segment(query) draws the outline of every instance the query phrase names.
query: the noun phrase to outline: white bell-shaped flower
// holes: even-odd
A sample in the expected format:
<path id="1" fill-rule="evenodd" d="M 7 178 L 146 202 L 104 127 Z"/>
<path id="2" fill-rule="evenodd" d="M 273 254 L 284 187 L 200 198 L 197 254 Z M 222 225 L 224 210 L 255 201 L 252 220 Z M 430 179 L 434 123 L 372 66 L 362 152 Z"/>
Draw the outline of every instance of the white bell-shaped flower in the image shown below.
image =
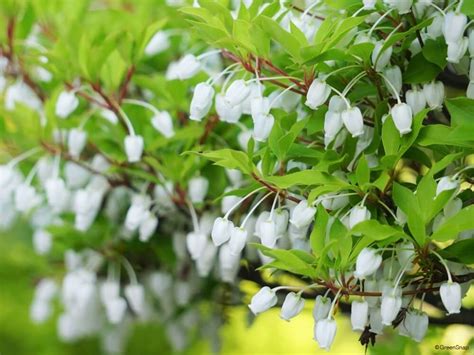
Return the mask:
<path id="1" fill-rule="evenodd" d="M 369 304 L 365 301 L 360 301 L 354 300 L 351 305 L 351 324 L 353 330 L 364 330 L 368 320 Z"/>
<path id="2" fill-rule="evenodd" d="M 402 299 L 396 292 L 390 291 L 382 294 L 381 307 L 381 312 L 382 324 L 387 325 L 391 325 L 397 316 L 401 308 L 402 303 Z"/>
<path id="3" fill-rule="evenodd" d="M 397 249 L 396 249 L 398 261 L 399 261 L 400 265 L 406 265 L 410 262 L 412 262 L 412 260 L 415 254 L 415 251 L 413 243 L 409 241 L 406 241 L 401 243 L 397 244 Z"/>
<path id="4" fill-rule="evenodd" d="M 365 10 L 371 10 L 375 9 L 375 7 L 377 0 L 363 0 L 363 6 Z"/>
<path id="5" fill-rule="evenodd" d="M 34 249 L 37 254 L 42 255 L 46 254 L 51 250 L 52 244 L 52 235 L 48 232 L 42 229 L 39 229 L 34 232 L 33 237 L 33 245 Z"/>
<path id="6" fill-rule="evenodd" d="M 392 85 L 395 89 L 398 95 L 399 94 L 400 94 L 402 87 L 402 73 L 399 66 L 391 66 L 383 69 L 384 80 L 386 83 L 387 87 L 391 88 Z M 390 91 L 394 96 L 396 99 L 396 95 L 393 92 L 393 88 Z M 387 83 L 387 78 L 388 80 L 389 83 Z"/>
<path id="7" fill-rule="evenodd" d="M 313 221 L 316 213 L 316 208 L 313 206 L 308 204 L 308 200 L 301 200 L 298 204 L 292 211 L 291 216 L 290 223 L 294 225 L 295 227 L 300 228 L 307 226 Z"/>
<path id="8" fill-rule="evenodd" d="M 423 92 L 425 96 L 428 105 L 430 109 L 436 109 L 442 107 L 444 99 L 445 93 L 445 89 L 443 83 L 439 81 L 435 82 L 427 83 L 423 85 Z"/>
<path id="9" fill-rule="evenodd" d="M 248 84 L 242 79 L 237 80 L 233 81 L 226 91 L 225 96 L 225 100 L 233 107 L 242 104 L 245 99 L 249 96 L 250 92 L 250 88 Z"/>
<path id="10" fill-rule="evenodd" d="M 26 183 L 22 183 L 15 188 L 14 193 L 14 201 L 16 210 L 20 212 L 26 212 L 39 205 L 41 201 L 41 197 L 37 193 L 34 187 Z"/>
<path id="11" fill-rule="evenodd" d="M 231 235 L 231 231 L 234 226 L 232 222 L 226 218 L 218 217 L 214 222 L 212 230 L 211 235 L 212 240 L 215 246 L 219 246 L 223 244 L 228 241 Z"/>
<path id="12" fill-rule="evenodd" d="M 286 233 L 288 226 L 289 218 L 288 211 L 280 208 L 275 210 L 274 213 L 273 217 L 275 221 L 276 232 L 278 236 L 281 236 Z"/>
<path id="13" fill-rule="evenodd" d="M 169 112 L 167 111 L 159 111 L 152 117 L 151 122 L 152 126 L 165 137 L 168 138 L 172 137 L 175 134 L 173 126 L 173 121 Z"/>
<path id="14" fill-rule="evenodd" d="M 275 292 L 267 286 L 264 286 L 252 297 L 251 302 L 248 306 L 252 312 L 256 315 L 265 311 L 269 309 L 274 306 L 277 302 L 277 297 Z"/>
<path id="15" fill-rule="evenodd" d="M 382 49 L 384 45 L 384 41 L 379 41 L 375 43 L 375 46 L 371 56 L 372 62 L 375 66 L 376 71 L 380 72 L 381 71 L 389 64 L 393 49 L 389 47 L 382 52 Z"/>
<path id="16" fill-rule="evenodd" d="M 371 308 L 369 311 L 369 322 L 370 328 L 369 328 L 371 332 L 379 335 L 383 334 L 383 331 L 384 325 L 382 322 L 381 312 L 380 308 L 376 307 L 377 308 Z"/>
<path id="17" fill-rule="evenodd" d="M 444 217 L 449 218 L 455 215 L 462 210 L 463 202 L 460 198 L 454 198 L 447 203 L 443 209 Z"/>
<path id="18" fill-rule="evenodd" d="M 253 133 L 253 137 L 256 141 L 261 142 L 266 141 L 270 134 L 272 130 L 275 120 L 273 114 L 268 114 L 266 115 L 261 115 L 253 119 L 254 126 Z"/>
<path id="19" fill-rule="evenodd" d="M 56 116 L 64 119 L 68 117 L 79 105 L 79 101 L 74 92 L 68 91 L 62 91 L 58 97 L 56 104 L 55 110 Z"/>
<path id="20" fill-rule="evenodd" d="M 315 300 L 315 301 L 313 309 L 313 317 L 315 321 L 316 322 L 317 322 L 328 317 L 329 312 L 331 307 L 331 300 L 330 298 L 319 295 L 318 295 Z"/>
<path id="21" fill-rule="evenodd" d="M 153 56 L 163 52 L 167 50 L 170 46 L 170 42 L 167 34 L 163 31 L 157 31 L 152 37 L 146 46 L 144 52 L 147 56 Z"/>
<path id="22" fill-rule="evenodd" d="M 406 102 L 411 108 L 414 115 L 415 115 L 421 111 L 426 107 L 426 99 L 424 94 L 423 91 L 416 88 L 415 88 L 408 90 L 405 95 L 406 101 Z"/>
<path id="23" fill-rule="evenodd" d="M 50 303 L 40 300 L 34 300 L 31 305 L 30 308 L 30 313 L 29 311 L 30 319 L 36 324 L 41 324 L 45 322 L 50 316 L 52 313 L 52 308 Z"/>
<path id="24" fill-rule="evenodd" d="M 214 94 L 215 93 L 214 88 L 210 85 L 204 82 L 202 82 L 195 87 L 193 97 L 191 101 L 190 110 L 190 114 L 189 119 L 196 121 L 201 121 L 208 113 L 212 105 Z"/>
<path id="25" fill-rule="evenodd" d="M 460 183 L 459 180 L 454 177 L 448 176 L 443 176 L 438 182 L 436 190 L 436 197 L 440 194 L 445 191 L 453 190 L 458 188 Z"/>
<path id="26" fill-rule="evenodd" d="M 320 79 L 314 79 L 309 88 L 307 92 L 305 104 L 307 106 L 314 110 L 315 109 L 324 104 L 327 100 L 331 92 L 331 88 L 326 84 L 326 82 Z"/>
<path id="27" fill-rule="evenodd" d="M 342 117 L 341 113 L 328 110 L 325 115 L 324 122 L 324 135 L 331 141 L 335 138 L 337 134 L 341 129 L 343 125 Z"/>
<path id="28" fill-rule="evenodd" d="M 428 329 L 429 321 L 428 315 L 424 312 L 419 311 L 415 310 L 409 310 L 406 315 L 404 322 L 405 327 L 407 330 L 409 335 L 417 342 L 421 342 L 425 336 Z"/>
<path id="29" fill-rule="evenodd" d="M 440 288 L 440 293 L 441 299 L 448 313 L 446 314 L 455 314 L 460 313 L 461 303 L 461 288 L 459 284 L 455 282 L 448 281 L 448 282 L 442 284 Z"/>
<path id="30" fill-rule="evenodd" d="M 82 187 L 85 185 L 91 176 L 91 173 L 85 168 L 73 162 L 66 162 L 64 166 L 64 173 L 66 184 L 68 188 L 75 189 Z"/>
<path id="31" fill-rule="evenodd" d="M 326 318 L 316 322 L 315 327 L 315 339 L 318 343 L 319 347 L 328 351 L 329 351 L 331 346 L 334 341 L 337 329 L 337 325 L 334 319 Z"/>
<path id="32" fill-rule="evenodd" d="M 236 255 L 240 255 L 246 244 L 248 234 L 246 230 L 240 227 L 233 227 L 231 230 L 229 244 L 231 254 Z"/>
<path id="33" fill-rule="evenodd" d="M 404 103 L 398 103 L 391 108 L 391 113 L 393 121 L 397 129 L 400 133 L 400 136 L 411 132 L 411 128 L 413 119 L 413 114 L 411 108 L 408 104 Z"/>
<path id="34" fill-rule="evenodd" d="M 406 14 L 410 12 L 413 4 L 413 0 L 389 0 L 391 1 L 386 1 L 391 7 L 396 9 L 400 15 Z"/>
<path id="35" fill-rule="evenodd" d="M 358 224 L 365 221 L 370 219 L 371 215 L 370 211 L 365 206 L 361 205 L 357 205 L 352 208 L 352 209 L 349 216 L 349 228 L 353 228 Z"/>
<path id="36" fill-rule="evenodd" d="M 272 219 L 268 218 L 268 219 L 262 221 L 259 225 L 259 236 L 263 245 L 269 248 L 274 248 L 277 240 L 276 225 L 275 221 Z"/>
<path id="37" fill-rule="evenodd" d="M 196 266 L 198 273 L 200 277 L 207 277 L 212 269 L 215 263 L 215 257 L 217 253 L 217 248 L 212 241 L 208 241 L 202 251 L 200 255 L 196 260 Z"/>
<path id="38" fill-rule="evenodd" d="M 296 316 L 303 310 L 305 302 L 301 295 L 297 294 L 293 292 L 289 292 L 286 297 L 281 308 L 280 317 L 288 322 L 292 318 Z"/>
<path id="39" fill-rule="evenodd" d="M 125 138 L 124 142 L 125 150 L 127 156 L 128 162 L 132 163 L 140 161 L 143 153 L 144 145 L 144 141 L 142 136 L 136 135 L 127 135 Z"/>
<path id="40" fill-rule="evenodd" d="M 100 286 L 99 291 L 101 301 L 104 305 L 106 304 L 108 300 L 119 297 L 120 289 L 120 284 L 118 281 L 110 279 L 105 280 Z"/>
<path id="41" fill-rule="evenodd" d="M 145 308 L 145 293 L 143 285 L 137 283 L 133 283 L 126 286 L 124 290 L 124 294 L 128 301 L 132 310 L 139 315 L 142 314 Z"/>
<path id="42" fill-rule="evenodd" d="M 354 273 L 354 276 L 359 279 L 363 279 L 377 271 L 380 266 L 382 262 L 382 257 L 375 249 L 369 248 L 363 248 L 359 254 L 356 261 L 356 269 Z"/>
<path id="43" fill-rule="evenodd" d="M 187 234 L 186 239 L 186 243 L 187 249 L 190 254 L 192 259 L 195 260 L 199 258 L 205 247 L 207 243 L 208 239 L 208 238 L 205 234 L 198 232 L 194 231 Z"/>
<path id="44" fill-rule="evenodd" d="M 148 212 L 140 224 L 139 229 L 139 240 L 143 242 L 147 242 L 151 237 L 155 231 L 158 225 L 158 219 L 153 213 L 149 212 Z"/>
<path id="45" fill-rule="evenodd" d="M 130 231 L 135 231 L 139 227 L 147 213 L 149 206 L 151 202 L 149 197 L 144 195 L 134 195 L 132 198 L 132 202 L 130 207 L 127 212 L 125 220 L 125 227 Z"/>
<path id="46" fill-rule="evenodd" d="M 444 22 L 442 30 L 446 41 L 448 43 L 458 42 L 463 36 L 467 22 L 467 16 L 462 13 L 453 11 L 449 11 L 444 17 Z"/>
<path id="47" fill-rule="evenodd" d="M 346 128 L 353 137 L 358 137 L 364 134 L 364 125 L 362 113 L 358 107 L 352 107 L 348 108 L 342 112 L 342 120 Z"/>
<path id="48" fill-rule="evenodd" d="M 455 42 L 448 42 L 447 61 L 455 64 L 459 63 L 466 53 L 469 43 L 468 38 L 464 37 L 461 38 L 461 39 Z"/>
<path id="49" fill-rule="evenodd" d="M 209 182 L 206 178 L 202 176 L 198 176 L 193 178 L 189 180 L 188 187 L 188 194 L 190 199 L 192 203 L 202 203 L 207 194 L 209 186 Z"/>
<path id="50" fill-rule="evenodd" d="M 220 247 L 219 254 L 219 263 L 220 279 L 225 282 L 230 283 L 235 282 L 235 278 L 239 270 L 240 262 L 240 255 L 236 255 L 232 254 L 229 243 L 226 243 Z"/>
<path id="51" fill-rule="evenodd" d="M 270 109 L 270 102 L 269 98 L 260 96 L 261 97 L 256 97 L 251 100 L 250 106 L 252 118 L 255 120 L 256 119 L 261 115 L 266 115 L 269 113 Z"/>
<path id="52" fill-rule="evenodd" d="M 125 300 L 121 297 L 116 297 L 107 300 L 104 305 L 105 306 L 106 314 L 108 321 L 112 324 L 117 324 L 121 323 L 125 315 L 127 308 L 127 304 Z"/>
<path id="53" fill-rule="evenodd" d="M 63 180 L 59 178 L 52 178 L 48 179 L 45 185 L 46 194 L 49 206 L 56 212 L 62 212 L 66 210 L 69 206 L 70 202 L 70 193 L 68 189 L 67 189 Z"/>
<path id="54" fill-rule="evenodd" d="M 191 54 L 187 54 L 179 60 L 174 69 L 176 77 L 181 80 L 185 80 L 191 78 L 197 74 L 201 69 L 201 64 L 195 56 Z"/>
<path id="55" fill-rule="evenodd" d="M 68 138 L 67 143 L 68 141 L 68 153 L 74 158 L 78 158 L 80 155 L 86 144 L 87 140 L 87 133 L 81 129 L 75 128 L 74 128 L 69 131 Z"/>
<path id="56" fill-rule="evenodd" d="M 216 97 L 216 111 L 221 121 L 231 123 L 235 123 L 239 121 L 242 115 L 242 106 L 238 104 L 236 105 L 231 105 L 227 100 L 224 95 L 218 94 Z"/>

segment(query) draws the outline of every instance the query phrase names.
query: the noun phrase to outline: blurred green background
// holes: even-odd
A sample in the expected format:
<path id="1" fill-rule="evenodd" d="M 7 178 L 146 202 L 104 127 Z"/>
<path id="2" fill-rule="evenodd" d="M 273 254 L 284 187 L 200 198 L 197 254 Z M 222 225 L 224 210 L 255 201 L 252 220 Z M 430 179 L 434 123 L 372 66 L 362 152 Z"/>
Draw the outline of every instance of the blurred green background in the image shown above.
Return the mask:
<path id="1" fill-rule="evenodd" d="M 45 275 L 52 275 L 55 265 L 48 265 L 45 258 L 35 255 L 31 247 L 30 232 L 20 225 L 13 231 L 0 233 L 0 249 L 2 253 L 0 260 L 0 355 L 88 355 L 101 354 L 99 339 L 93 338 L 70 344 L 61 343 L 56 334 L 56 319 L 50 319 L 46 324 L 36 325 L 29 320 L 29 307 L 33 294 L 33 288 L 36 281 Z M 313 338 L 312 302 L 307 302 L 304 312 L 289 323 L 279 319 L 279 309 L 275 308 L 263 314 L 259 315 L 251 327 L 247 327 L 247 310 L 245 306 L 237 307 L 231 310 L 227 324 L 221 330 L 222 354 L 308 354 L 327 353 L 319 349 Z M 452 345 L 470 345 L 471 350 L 453 352 L 457 354 L 474 354 L 474 328 L 460 325 L 451 325 L 447 327 L 430 326 L 429 333 L 421 345 L 410 339 L 397 336 L 389 332 L 379 339 L 375 348 L 369 348 L 368 354 L 448 354 L 448 351 L 435 351 L 435 344 Z M 135 326 L 124 354 L 173 354 L 160 325 L 156 324 L 142 324 Z M 364 349 L 358 342 L 358 334 L 351 331 L 349 319 L 342 315 L 338 317 L 338 332 L 331 353 L 338 354 L 364 354 Z M 211 354 L 210 345 L 205 340 L 198 341 L 184 354 Z M 474 291 L 472 287 L 464 302 L 465 306 L 474 307 Z"/>

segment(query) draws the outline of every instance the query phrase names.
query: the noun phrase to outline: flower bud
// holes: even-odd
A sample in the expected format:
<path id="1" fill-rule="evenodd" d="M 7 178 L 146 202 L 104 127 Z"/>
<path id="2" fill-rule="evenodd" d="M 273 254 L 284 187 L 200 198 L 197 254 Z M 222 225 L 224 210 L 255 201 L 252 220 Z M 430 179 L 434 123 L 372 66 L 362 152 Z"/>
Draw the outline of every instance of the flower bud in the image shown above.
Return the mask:
<path id="1" fill-rule="evenodd" d="M 391 48 L 393 47 L 389 47 L 383 52 L 381 52 L 382 48 L 383 48 L 384 42 L 382 41 L 378 41 L 375 45 L 371 58 L 374 65 L 375 66 L 375 70 L 379 72 L 389 64 L 393 49 Z"/>
<path id="2" fill-rule="evenodd" d="M 116 297 L 107 300 L 104 304 L 108 321 L 112 324 L 117 324 L 121 323 L 124 317 L 125 313 L 127 309 L 127 304 L 125 300 L 121 297 Z"/>
<path id="3" fill-rule="evenodd" d="M 358 107 L 352 107 L 347 109 L 342 112 L 342 118 L 344 125 L 349 132 L 353 137 L 357 137 L 361 136 L 364 132 L 364 126 L 362 113 Z"/>
<path id="4" fill-rule="evenodd" d="M 320 295 L 318 295 L 315 300 L 315 302 L 313 310 L 313 317 L 315 321 L 316 322 L 317 322 L 328 317 L 329 312 L 331 307 L 331 301 L 328 297 L 324 297 Z"/>
<path id="5" fill-rule="evenodd" d="M 381 307 L 381 312 L 382 324 L 387 325 L 391 325 L 397 316 L 401 308 L 402 302 L 402 298 L 390 290 L 388 293 L 382 296 Z"/>
<path id="6" fill-rule="evenodd" d="M 428 315 L 424 312 L 419 311 L 415 310 L 411 310 L 407 312 L 404 322 L 406 329 L 411 337 L 417 342 L 421 342 L 425 336 L 428 329 L 429 320 Z"/>
<path id="7" fill-rule="evenodd" d="M 201 64 L 195 56 L 191 54 L 187 54 L 179 60 L 175 67 L 176 73 L 176 77 L 181 80 L 185 80 L 190 78 L 194 76 L 199 72 L 201 68 Z"/>
<path id="8" fill-rule="evenodd" d="M 351 307 L 351 321 L 352 329 L 355 330 L 364 330 L 368 320 L 368 303 L 365 301 L 356 301 L 356 300 L 352 302 Z"/>
<path id="9" fill-rule="evenodd" d="M 205 177 L 199 176 L 191 179 L 190 180 L 188 186 L 188 194 L 192 203 L 202 203 L 207 194 L 209 186 L 209 182 Z"/>
<path id="10" fill-rule="evenodd" d="M 254 139 L 259 142 L 263 142 L 267 139 L 270 134 L 274 124 L 274 119 L 273 115 L 269 114 L 265 115 L 261 115 L 257 117 L 252 121 L 254 122 L 253 137 Z"/>
<path id="11" fill-rule="evenodd" d="M 459 180 L 453 177 L 449 176 L 443 176 L 438 182 L 436 190 L 436 196 L 440 195 L 442 192 L 451 190 L 456 189 L 459 187 Z"/>
<path id="12" fill-rule="evenodd" d="M 280 317 L 288 322 L 292 318 L 298 315 L 303 309 L 305 302 L 303 298 L 299 295 L 293 292 L 289 292 L 286 297 L 281 308 Z"/>
<path id="13" fill-rule="evenodd" d="M 356 261 L 356 269 L 354 273 L 354 276 L 359 279 L 363 279 L 377 271 L 380 266 L 382 262 L 382 256 L 378 254 L 376 250 L 371 248 L 363 248 L 359 254 Z"/>
<path id="14" fill-rule="evenodd" d="M 411 132 L 411 127 L 413 119 L 413 116 L 411 108 L 408 104 L 400 103 L 393 106 L 391 110 L 391 114 L 395 125 L 401 136 L 410 132 Z"/>
<path id="15" fill-rule="evenodd" d="M 175 133 L 173 127 L 173 122 L 170 114 L 166 111 L 160 111 L 156 114 L 155 114 L 151 120 L 151 123 L 154 128 L 164 136 L 167 138 L 173 137 Z"/>
<path id="16" fill-rule="evenodd" d="M 335 320 L 327 318 L 321 320 L 316 323 L 315 328 L 315 339 L 318 343 L 321 348 L 329 351 L 332 344 L 336 335 L 337 327 Z"/>
<path id="17" fill-rule="evenodd" d="M 231 254 L 234 255 L 240 255 L 246 244 L 247 240 L 247 231 L 244 229 L 240 227 L 234 227 L 231 229 L 229 245 Z"/>
<path id="18" fill-rule="evenodd" d="M 250 92 L 250 88 L 244 80 L 240 79 L 234 81 L 228 88 L 225 94 L 225 99 L 232 107 L 238 105 L 242 104 L 245 99 L 249 96 Z"/>
<path id="19" fill-rule="evenodd" d="M 132 163 L 140 161 L 143 153 L 144 145 L 143 137 L 142 137 L 138 135 L 127 135 L 124 141 L 125 149 L 125 150 L 128 160 L 128 162 Z"/>
<path id="20" fill-rule="evenodd" d="M 221 121 L 231 123 L 235 123 L 239 121 L 241 117 L 242 113 L 242 106 L 238 104 L 236 105 L 231 105 L 227 100 L 225 96 L 219 93 L 216 97 L 216 111 L 219 116 Z"/>
<path id="21" fill-rule="evenodd" d="M 350 229 L 354 228 L 356 225 L 360 223 L 370 219 L 371 215 L 370 211 L 364 206 L 358 205 L 353 207 L 350 213 L 349 218 L 349 225 Z"/>
<path id="22" fill-rule="evenodd" d="M 78 129 L 74 128 L 69 131 L 68 138 L 68 151 L 70 155 L 74 158 L 79 158 L 80 155 L 86 144 L 87 140 L 87 133 L 80 129 Z"/>
<path id="23" fill-rule="evenodd" d="M 324 81 L 320 79 L 314 79 L 309 88 L 307 92 L 306 100 L 305 105 L 309 107 L 314 110 L 326 102 L 331 92 L 331 88 Z"/>
<path id="24" fill-rule="evenodd" d="M 68 117 L 79 105 L 79 101 L 74 92 L 66 91 L 62 91 L 58 97 L 56 104 L 55 110 L 56 116 L 64 119 Z"/>
<path id="25" fill-rule="evenodd" d="M 465 54 L 467 50 L 469 42 L 467 38 L 466 37 L 462 37 L 461 39 L 455 42 L 448 42 L 447 59 L 448 62 L 458 64 Z"/>
<path id="26" fill-rule="evenodd" d="M 225 218 L 219 217 L 214 221 L 212 230 L 211 235 L 212 240 L 215 246 L 219 246 L 223 244 L 228 241 L 231 235 L 231 232 L 234 226 L 232 222 Z"/>
<path id="27" fill-rule="evenodd" d="M 442 107 L 444 99 L 445 91 L 443 83 L 438 81 L 439 82 L 434 82 L 428 83 L 423 85 L 423 92 L 425 96 L 428 105 L 430 109 L 436 109 Z"/>
<path id="28" fill-rule="evenodd" d="M 155 33 L 146 46 L 144 51 L 145 55 L 149 56 L 153 56 L 162 52 L 166 51 L 170 46 L 170 42 L 168 36 L 165 32 L 161 31 L 159 31 Z"/>
<path id="29" fill-rule="evenodd" d="M 252 312 L 256 315 L 265 311 L 269 309 L 274 306 L 277 302 L 277 297 L 275 292 L 267 286 L 264 286 L 252 297 L 251 302 L 248 306 Z"/>
<path id="30" fill-rule="evenodd" d="M 194 260 L 198 259 L 206 246 L 208 239 L 206 235 L 205 234 L 194 231 L 187 234 L 186 239 L 186 244 L 188 251 L 190 254 L 192 259 Z"/>
<path id="31" fill-rule="evenodd" d="M 131 308 L 134 312 L 138 314 L 142 314 L 144 310 L 145 304 L 145 294 L 143 286 L 140 284 L 136 283 L 134 284 L 130 284 L 125 287 L 124 293 L 129 303 Z"/>
<path id="32" fill-rule="evenodd" d="M 316 208 L 308 204 L 308 200 L 301 200 L 298 204 L 292 211 L 291 216 L 290 223 L 294 225 L 295 227 L 300 228 L 307 226 L 312 222 L 316 213 Z"/>
<path id="33" fill-rule="evenodd" d="M 415 89 L 408 90 L 405 95 L 406 100 L 407 104 L 411 107 L 413 114 L 415 115 L 421 111 L 426 107 L 426 99 L 424 94 L 423 91 L 416 89 L 418 88 L 413 88 Z"/>
<path id="34" fill-rule="evenodd" d="M 463 36 L 467 22 L 467 16 L 459 12 L 449 11 L 444 17 L 444 22 L 442 30 L 446 41 L 449 45 L 450 42 L 458 42 Z"/>
<path id="35" fill-rule="evenodd" d="M 147 242 L 151 237 L 155 231 L 158 225 L 158 219 L 155 215 L 148 211 L 147 212 L 149 213 L 146 213 L 139 227 L 139 240 L 143 242 Z"/>
<path id="36" fill-rule="evenodd" d="M 448 281 L 448 282 L 442 284 L 440 288 L 440 294 L 443 304 L 448 312 L 447 314 L 455 314 L 460 313 L 461 303 L 461 288 L 459 284 L 455 282 Z"/>
<path id="37" fill-rule="evenodd" d="M 201 121 L 208 113 L 212 105 L 212 102 L 215 92 L 212 86 L 204 82 L 202 82 L 195 87 L 193 97 L 191 101 L 190 110 L 190 114 L 189 119 L 196 121 Z"/>

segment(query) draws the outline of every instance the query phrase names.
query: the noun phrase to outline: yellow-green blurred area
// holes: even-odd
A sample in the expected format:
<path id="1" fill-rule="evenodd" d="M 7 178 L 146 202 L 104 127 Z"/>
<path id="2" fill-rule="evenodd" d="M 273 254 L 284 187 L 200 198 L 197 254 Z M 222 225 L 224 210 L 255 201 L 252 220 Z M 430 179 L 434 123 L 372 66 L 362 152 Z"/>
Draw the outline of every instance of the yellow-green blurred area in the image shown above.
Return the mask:
<path id="1" fill-rule="evenodd" d="M 29 318 L 29 306 L 32 298 L 34 283 L 44 275 L 50 275 L 56 266 L 47 264 L 45 259 L 34 254 L 30 246 L 31 241 L 28 233 L 20 228 L 10 232 L 0 234 L 0 355 L 50 355 L 101 354 L 99 339 L 93 338 L 70 344 L 64 344 L 56 336 L 56 319 L 50 319 L 46 324 L 38 325 L 32 324 Z M 248 312 L 244 305 L 231 309 L 228 315 L 228 322 L 221 330 L 222 354 L 322 354 L 327 352 L 319 349 L 313 338 L 312 302 L 307 302 L 304 312 L 290 322 L 279 319 L 279 308 L 275 308 L 258 316 L 250 327 L 247 326 Z M 368 354 L 449 354 L 449 351 L 435 351 L 435 345 L 470 345 L 471 350 L 450 352 L 457 354 L 474 354 L 473 328 L 461 325 L 451 325 L 447 327 L 431 326 L 428 334 L 422 345 L 387 330 L 383 337 L 378 337 L 376 347 L 368 349 Z M 124 354 L 169 354 L 173 353 L 159 324 L 140 324 L 135 327 Z M 338 329 L 335 342 L 330 353 L 339 354 L 364 354 L 364 349 L 358 342 L 359 334 L 351 331 L 349 319 L 343 315 L 337 315 Z M 210 345 L 202 339 L 184 354 L 212 354 Z M 470 292 L 463 302 L 464 306 L 474 307 L 474 291 L 472 286 Z M 246 283 L 244 289 L 251 289 L 257 286 Z M 433 315 L 442 311 L 425 309 Z"/>

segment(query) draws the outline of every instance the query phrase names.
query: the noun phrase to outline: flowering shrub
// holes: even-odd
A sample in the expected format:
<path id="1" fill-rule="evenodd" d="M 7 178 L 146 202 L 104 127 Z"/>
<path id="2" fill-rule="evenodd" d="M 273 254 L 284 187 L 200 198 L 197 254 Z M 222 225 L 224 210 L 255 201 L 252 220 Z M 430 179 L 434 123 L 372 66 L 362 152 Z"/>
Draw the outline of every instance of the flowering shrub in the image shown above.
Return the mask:
<path id="1" fill-rule="evenodd" d="M 474 16 L 473 1 L 403 0 L 325 0 L 310 2 L 245 1 L 241 4 L 202 0 L 189 7 L 179 1 L 68 1 L 31 1 L 9 0 L 0 4 L 3 29 L 0 33 L 1 151 L 5 162 L 0 167 L 0 227 L 7 228 L 18 220 L 31 224 L 34 250 L 62 266 L 37 284 L 30 311 L 32 320 L 41 324 L 52 314 L 54 297 L 62 300 L 57 332 L 65 342 L 100 333 L 107 351 L 119 350 L 128 326 L 133 320 L 162 321 L 173 346 L 179 351 L 190 344 L 197 331 L 215 338 L 225 310 L 214 305 L 242 299 L 237 281 L 250 278 L 262 287 L 251 299 L 248 309 L 256 315 L 278 305 L 285 321 L 301 313 L 306 298 L 314 298 L 314 337 L 320 347 L 329 350 L 338 330 L 333 314 L 348 301 L 353 331 L 361 332 L 361 345 L 373 345 L 386 326 L 396 328 L 400 334 L 421 342 L 430 323 L 422 304 L 441 301 L 449 315 L 461 312 L 461 300 L 470 286 L 474 228 L 473 187 L 474 145 L 474 60 L 474 35 L 468 17 Z M 290 285 L 267 277 L 269 269 L 274 275 L 292 275 Z"/>

